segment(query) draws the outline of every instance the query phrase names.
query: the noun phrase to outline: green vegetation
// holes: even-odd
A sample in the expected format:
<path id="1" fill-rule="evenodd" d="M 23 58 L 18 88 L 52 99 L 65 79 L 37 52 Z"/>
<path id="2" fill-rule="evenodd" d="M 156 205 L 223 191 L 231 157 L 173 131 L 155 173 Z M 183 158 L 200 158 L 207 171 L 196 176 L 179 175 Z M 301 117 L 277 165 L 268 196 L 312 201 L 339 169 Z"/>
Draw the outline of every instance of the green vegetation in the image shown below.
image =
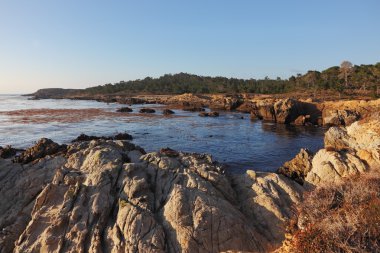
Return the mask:
<path id="1" fill-rule="evenodd" d="M 107 84 L 86 89 L 85 92 L 91 94 L 112 94 L 116 93 L 125 94 L 171 94 L 194 93 L 259 93 L 266 94 L 283 93 L 297 91 L 308 91 L 333 90 L 341 93 L 345 90 L 361 90 L 369 92 L 374 96 L 378 96 L 380 92 L 380 63 L 373 65 L 368 65 L 352 66 L 349 62 L 345 61 L 341 67 L 336 66 L 327 69 L 321 72 L 317 71 L 309 71 L 303 75 L 292 76 L 286 80 L 279 78 L 273 79 L 267 78 L 258 80 L 254 79 L 244 79 L 217 77 L 199 76 L 185 73 L 173 74 L 175 75 L 167 74 L 158 78 L 152 78 L 148 77 L 142 80 L 138 80 L 125 82 L 123 81 L 113 84 Z"/>

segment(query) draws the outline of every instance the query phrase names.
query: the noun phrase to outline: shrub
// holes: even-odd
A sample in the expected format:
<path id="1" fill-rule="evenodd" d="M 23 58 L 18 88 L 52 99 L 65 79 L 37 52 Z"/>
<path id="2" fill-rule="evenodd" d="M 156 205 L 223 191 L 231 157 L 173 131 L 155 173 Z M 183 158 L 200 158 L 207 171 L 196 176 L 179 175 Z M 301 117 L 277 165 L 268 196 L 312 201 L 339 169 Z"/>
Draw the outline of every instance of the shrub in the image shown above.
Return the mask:
<path id="1" fill-rule="evenodd" d="M 297 214 L 290 224 L 290 232 L 293 236 L 290 243 L 294 252 L 304 252 L 302 253 L 315 252 L 380 252 L 380 175 L 376 174 L 372 174 L 345 180 L 345 181 L 339 184 L 323 186 L 305 194 L 304 201 L 297 207 Z"/>

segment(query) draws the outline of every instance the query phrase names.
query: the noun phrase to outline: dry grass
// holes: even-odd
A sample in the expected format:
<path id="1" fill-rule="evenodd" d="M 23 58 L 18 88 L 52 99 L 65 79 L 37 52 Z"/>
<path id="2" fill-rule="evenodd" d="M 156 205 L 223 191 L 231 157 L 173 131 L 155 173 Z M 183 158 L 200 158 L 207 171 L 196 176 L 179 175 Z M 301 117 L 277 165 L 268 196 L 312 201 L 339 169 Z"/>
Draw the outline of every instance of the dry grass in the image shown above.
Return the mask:
<path id="1" fill-rule="evenodd" d="M 304 201 L 297 209 L 297 216 L 292 221 L 289 227 L 292 235 L 291 245 L 295 252 L 304 252 L 302 253 L 315 252 L 380 252 L 380 174 L 371 174 L 346 180 L 345 182 L 337 185 L 330 185 L 318 188 L 306 194 Z"/>

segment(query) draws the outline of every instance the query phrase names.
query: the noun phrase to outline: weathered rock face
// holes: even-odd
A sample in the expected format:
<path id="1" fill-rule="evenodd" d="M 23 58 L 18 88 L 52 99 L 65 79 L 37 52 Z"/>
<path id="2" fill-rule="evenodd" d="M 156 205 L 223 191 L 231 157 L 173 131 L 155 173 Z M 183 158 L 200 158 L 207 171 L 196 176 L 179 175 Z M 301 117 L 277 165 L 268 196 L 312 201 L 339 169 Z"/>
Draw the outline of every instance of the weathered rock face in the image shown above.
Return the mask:
<path id="1" fill-rule="evenodd" d="M 307 175 L 305 179 L 308 183 L 315 185 L 322 183 L 333 183 L 338 181 L 344 177 L 355 175 L 365 172 L 367 168 L 363 161 L 360 160 L 355 154 L 347 152 L 341 152 L 331 151 L 324 149 L 320 149 L 315 155 L 312 162 L 312 169 Z"/>
<path id="2" fill-rule="evenodd" d="M 224 110 L 233 110 L 240 106 L 243 102 L 244 100 L 242 95 L 213 95 L 209 104 L 209 107 L 213 109 Z"/>
<path id="3" fill-rule="evenodd" d="M 360 116 L 357 112 L 348 110 L 341 110 L 327 109 L 323 111 L 323 116 L 322 114 L 323 120 L 323 124 L 329 126 L 348 126 L 359 119 L 361 117 Z"/>
<path id="4" fill-rule="evenodd" d="M 0 252 L 3 253 L 12 252 L 15 243 L 23 232 L 25 228 L 32 218 L 32 210 L 35 203 L 35 199 L 39 195 L 46 185 L 50 183 L 54 175 L 56 168 L 60 167 L 65 163 L 66 159 L 61 156 L 53 158 L 52 157 L 40 159 L 37 163 L 24 165 L 12 163 L 11 161 L 0 159 Z"/>
<path id="5" fill-rule="evenodd" d="M 24 152 L 19 155 L 19 156 L 15 157 L 13 161 L 17 163 L 23 163 L 25 164 L 31 162 L 49 155 L 54 155 L 58 153 L 61 153 L 66 151 L 66 145 L 60 145 L 56 143 L 49 139 L 43 138 L 34 146 L 28 149 Z"/>
<path id="6" fill-rule="evenodd" d="M 301 151 L 296 156 L 296 157 L 289 161 L 285 163 L 284 164 L 283 166 L 279 168 L 277 172 L 286 176 L 292 179 L 301 184 L 303 184 L 304 180 L 305 177 L 312 167 L 312 161 L 313 155 L 309 150 L 305 149 L 301 149 Z"/>
<path id="7" fill-rule="evenodd" d="M 252 101 L 251 118 L 256 118 L 264 120 L 278 122 L 276 123 L 289 124 L 294 123 L 298 125 L 304 125 L 307 123 L 314 125 L 318 124 L 318 118 L 320 118 L 321 113 L 314 104 L 303 102 L 297 100 L 291 99 L 281 99 L 277 100 L 271 99 L 266 99 L 262 100 Z"/>
<path id="8" fill-rule="evenodd" d="M 144 155 L 142 149 L 128 142 L 109 140 L 93 140 L 69 145 L 65 156 L 47 157 L 26 165 L 14 164 L 0 158 L 0 252 L 79 252 L 211 252 L 234 251 L 265 252 L 280 245 L 283 238 L 283 224 L 290 215 L 290 206 L 300 200 L 302 187 L 283 176 L 272 173 L 255 173 L 249 170 L 247 174 L 230 176 L 224 173 L 223 168 L 216 163 L 207 155 L 181 153 L 168 149 L 163 149 L 159 152 Z"/>
<path id="9" fill-rule="evenodd" d="M 203 95 L 194 94 L 188 93 L 187 93 L 175 96 L 171 96 L 167 99 L 163 101 L 161 99 L 161 102 L 165 104 L 178 105 L 189 108 L 195 107 L 199 108 L 210 104 L 211 99 L 209 96 Z"/>
<path id="10" fill-rule="evenodd" d="M 277 123 L 288 124 L 294 121 L 298 116 L 302 114 L 302 110 L 301 106 L 298 101 L 290 99 L 286 99 L 284 100 L 280 100 L 276 102 L 273 106 L 276 120 Z"/>
<path id="11" fill-rule="evenodd" d="M 292 216 L 292 206 L 300 201 L 302 197 L 303 188 L 295 182 L 281 175 L 273 173 L 256 172 L 248 170 L 246 174 L 240 175 L 234 175 L 232 178 L 233 186 L 237 194 L 240 208 L 246 217 L 250 217 L 249 221 L 261 235 L 268 239 L 271 245 L 267 248 L 267 252 L 271 249 L 277 248 L 284 239 L 285 230 L 284 223 Z"/>
<path id="12" fill-rule="evenodd" d="M 324 124 L 328 125 L 343 126 L 348 126 L 360 118 L 363 119 L 370 117 L 375 113 L 378 113 L 380 109 L 380 99 L 367 101 L 365 100 L 359 100 L 337 101 L 330 101 L 317 104 L 317 107 L 322 111 Z"/>
<path id="13" fill-rule="evenodd" d="M 380 123 L 377 117 L 375 116 L 363 121 L 358 121 L 345 128 L 343 127 L 332 127 L 325 133 L 325 149 L 318 150 L 312 161 L 312 168 L 307 175 L 305 180 L 309 183 L 315 185 L 325 182 L 335 182 L 340 180 L 341 178 L 365 172 L 370 168 L 375 169 L 380 169 Z"/>

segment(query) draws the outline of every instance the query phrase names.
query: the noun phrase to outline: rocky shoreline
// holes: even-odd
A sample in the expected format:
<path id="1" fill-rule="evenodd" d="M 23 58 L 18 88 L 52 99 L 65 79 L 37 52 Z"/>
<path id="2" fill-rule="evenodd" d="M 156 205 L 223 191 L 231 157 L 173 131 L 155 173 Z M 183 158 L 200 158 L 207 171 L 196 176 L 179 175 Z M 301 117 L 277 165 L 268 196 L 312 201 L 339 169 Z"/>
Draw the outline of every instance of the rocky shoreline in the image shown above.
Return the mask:
<path id="1" fill-rule="evenodd" d="M 74 251 L 91 252 L 239 252 L 270 252 L 277 249 L 287 253 L 286 226 L 293 214 L 293 209 L 302 201 L 304 193 L 326 184 L 335 184 L 344 179 L 380 169 L 380 130 L 379 114 L 375 113 L 346 127 L 331 127 L 325 134 L 325 147 L 314 154 L 304 150 L 275 173 L 267 173 L 250 170 L 243 174 L 231 174 L 207 154 L 185 153 L 168 149 L 146 154 L 143 149 L 122 138 L 97 138 L 93 136 L 82 136 L 69 145 L 60 145 L 43 138 L 36 145 L 16 156 L 12 153 L 7 159 L 0 158 L 0 252 L 67 252 Z"/>
<path id="2" fill-rule="evenodd" d="M 195 111 L 202 112 L 206 108 L 215 111 L 237 111 L 249 114 L 253 120 L 261 120 L 270 121 L 283 124 L 302 125 L 331 126 L 347 126 L 360 119 L 366 118 L 374 113 L 380 111 L 380 99 L 374 100 L 361 100 L 357 99 L 351 100 L 327 101 L 320 99 L 314 99 L 308 98 L 304 99 L 264 95 L 239 94 L 233 95 L 224 94 L 212 95 L 189 94 L 175 95 L 139 95 L 135 96 L 115 95 L 90 95 L 74 93 L 70 90 L 65 91 L 52 89 L 38 91 L 30 95 L 35 99 L 46 99 L 50 98 L 55 99 L 95 100 L 100 102 L 125 104 L 129 105 L 136 104 L 165 104 L 167 109 L 180 109 L 188 111 Z M 203 112 L 200 115 L 204 116 Z"/>

